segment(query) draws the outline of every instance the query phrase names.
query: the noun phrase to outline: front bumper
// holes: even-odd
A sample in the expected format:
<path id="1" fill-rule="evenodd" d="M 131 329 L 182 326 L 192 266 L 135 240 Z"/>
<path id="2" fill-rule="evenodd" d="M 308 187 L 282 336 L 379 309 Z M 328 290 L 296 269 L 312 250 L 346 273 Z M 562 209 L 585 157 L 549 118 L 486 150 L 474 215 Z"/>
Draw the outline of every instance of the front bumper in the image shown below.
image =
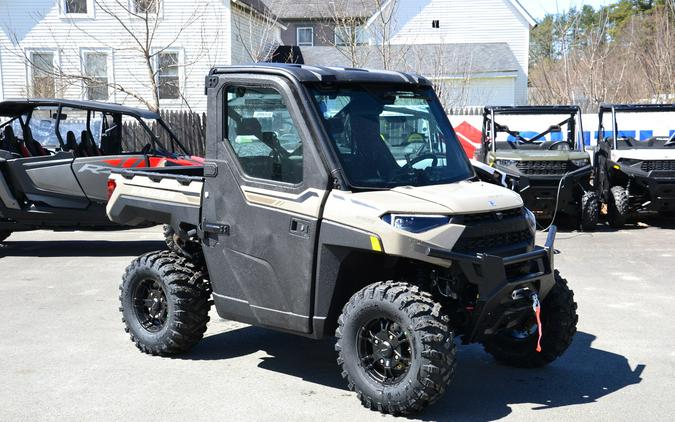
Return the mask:
<path id="1" fill-rule="evenodd" d="M 534 250 L 520 254 L 506 257 L 484 254 L 469 255 L 438 248 L 428 248 L 427 256 L 448 260 L 459 266 L 468 282 L 477 286 L 478 296 L 475 307 L 470 314 L 470 332 L 463 338 L 466 343 L 479 341 L 503 329 L 515 324 L 524 312 L 531 312 L 531 305 L 522 303 L 518 306 L 518 301 L 512 297 L 513 292 L 526 288 L 543 300 L 555 284 L 554 267 L 554 242 L 557 230 L 555 225 L 550 227 L 544 247 L 536 246 Z M 523 267 L 528 268 L 526 272 L 521 271 Z"/>
<path id="2" fill-rule="evenodd" d="M 592 171 L 592 167 L 588 165 L 561 176 L 548 176 L 526 175 L 519 178 L 518 191 L 523 199 L 525 206 L 532 211 L 539 217 L 552 217 L 557 207 L 558 212 L 576 215 L 579 211 L 581 192 L 590 189 L 590 178 Z M 576 188 L 580 185 L 582 189 Z"/>
<path id="3" fill-rule="evenodd" d="M 630 166 L 622 166 L 621 171 L 629 177 L 633 184 L 629 192 L 630 195 L 639 198 L 639 203 L 634 204 L 635 208 L 639 210 L 650 211 L 671 211 L 675 210 L 675 172 L 671 171 L 661 171 L 653 170 L 648 172 L 638 169 L 634 169 Z M 645 195 L 640 195 L 641 190 Z"/>

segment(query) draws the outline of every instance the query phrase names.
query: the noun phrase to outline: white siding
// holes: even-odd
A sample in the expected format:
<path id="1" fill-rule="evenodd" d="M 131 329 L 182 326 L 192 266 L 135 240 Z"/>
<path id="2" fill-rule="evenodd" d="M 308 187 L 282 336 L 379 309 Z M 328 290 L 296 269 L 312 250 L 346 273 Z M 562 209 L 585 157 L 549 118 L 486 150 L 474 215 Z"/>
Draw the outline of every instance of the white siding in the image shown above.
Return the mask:
<path id="1" fill-rule="evenodd" d="M 470 43 L 507 42 L 520 66 L 516 81 L 515 104 L 527 104 L 527 81 L 529 38 L 529 22 L 514 6 L 510 0 L 399 0 L 396 12 L 395 23 L 397 28 L 391 42 L 398 44 Z M 440 27 L 436 29 L 432 27 L 432 20 L 439 20 Z"/>
<path id="2" fill-rule="evenodd" d="M 274 21 L 266 20 L 260 15 L 253 14 L 239 6 L 233 5 L 231 9 L 232 28 L 231 45 L 231 64 L 242 64 L 265 60 L 268 55 L 272 53 L 274 48 L 281 43 L 280 27 Z"/>
<path id="3" fill-rule="evenodd" d="M 62 16 L 58 0 L 26 0 L 0 3 L 0 48 L 2 95 L 6 98 L 28 96 L 29 73 L 25 61 L 26 50 L 47 49 L 56 51 L 59 65 L 65 75 L 81 75 L 81 49 L 101 49 L 109 52 L 109 79 L 144 98 L 152 98 L 149 72 L 140 51 L 134 48 L 134 41 L 115 19 L 95 6 L 93 17 L 73 19 Z M 203 94 L 205 77 L 212 64 L 230 64 L 230 3 L 222 0 L 163 0 L 162 9 L 152 44 L 154 50 L 168 47 L 180 53 L 183 65 L 180 70 L 181 91 L 190 107 L 198 112 L 206 109 L 206 99 Z M 61 81 L 57 95 L 77 100 L 83 96 L 82 83 L 64 76 Z M 129 16 L 114 0 L 101 0 L 117 13 L 125 24 L 132 28 L 144 39 L 142 21 Z M 111 101 L 137 106 L 142 103 L 129 95 L 111 90 Z M 160 107 L 168 109 L 182 109 L 188 106 L 181 101 L 161 100 Z"/>

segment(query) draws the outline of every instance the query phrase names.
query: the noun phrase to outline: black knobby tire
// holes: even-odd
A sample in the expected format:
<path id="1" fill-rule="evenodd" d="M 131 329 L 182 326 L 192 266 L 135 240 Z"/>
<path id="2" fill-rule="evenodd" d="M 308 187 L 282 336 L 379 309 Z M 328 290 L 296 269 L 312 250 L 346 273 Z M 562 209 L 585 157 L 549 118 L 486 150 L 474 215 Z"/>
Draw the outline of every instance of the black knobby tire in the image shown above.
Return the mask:
<path id="1" fill-rule="evenodd" d="M 507 365 L 526 368 L 539 367 L 547 365 L 562 355 L 569 347 L 575 334 L 578 320 L 577 305 L 574 300 L 574 292 L 568 288 L 566 280 L 560 276 L 556 269 L 555 274 L 555 284 L 541 304 L 541 317 L 543 332 L 541 343 L 541 352 L 536 351 L 538 335 L 536 330 L 527 338 L 515 338 L 509 333 L 498 333 L 483 342 L 485 350 L 498 361 Z"/>
<path id="2" fill-rule="evenodd" d="M 2 242 L 8 238 L 12 233 L 11 231 L 0 230 L 0 242 Z"/>
<path id="3" fill-rule="evenodd" d="M 146 254 L 134 260 L 126 269 L 120 289 L 120 299 L 125 331 L 129 333 L 132 341 L 142 352 L 154 355 L 171 355 L 187 351 L 203 338 L 209 318 L 208 314 L 211 305 L 210 288 L 202 273 L 186 258 L 169 251 L 159 251 Z M 152 308 L 157 310 L 152 315 Z"/>
<path id="4" fill-rule="evenodd" d="M 405 414 L 417 412 L 440 398 L 454 375 L 455 361 L 455 346 L 452 333 L 448 326 L 448 318 L 442 314 L 441 305 L 432 300 L 431 294 L 422 291 L 416 286 L 400 282 L 388 281 L 371 284 L 353 295 L 343 309 L 336 332 L 337 342 L 335 347 L 338 354 L 338 363 L 342 369 L 342 375 L 348 382 L 348 387 L 355 392 L 363 405 L 370 409 L 392 414 Z M 372 337 L 372 331 L 364 332 L 370 321 L 387 320 L 402 333 L 404 340 L 400 344 L 406 348 L 399 363 L 406 368 L 398 371 L 396 379 L 376 379 L 378 361 L 363 357 L 364 338 Z M 389 358 L 399 361 L 398 353 Z"/>
<path id="5" fill-rule="evenodd" d="M 599 219 L 599 200 L 596 192 L 589 191 L 583 193 L 581 200 L 580 222 L 580 226 L 583 231 L 593 231 L 598 223 Z"/>
<path id="6" fill-rule="evenodd" d="M 175 232 L 172 226 L 168 225 L 163 225 L 163 233 L 166 245 L 169 250 L 181 256 L 188 257 L 190 256 L 185 243 Z"/>
<path id="7" fill-rule="evenodd" d="M 627 190 L 621 186 L 615 186 L 611 188 L 608 207 L 608 216 L 607 216 L 610 226 L 617 228 L 621 228 L 627 221 L 629 213 L 629 198 Z"/>

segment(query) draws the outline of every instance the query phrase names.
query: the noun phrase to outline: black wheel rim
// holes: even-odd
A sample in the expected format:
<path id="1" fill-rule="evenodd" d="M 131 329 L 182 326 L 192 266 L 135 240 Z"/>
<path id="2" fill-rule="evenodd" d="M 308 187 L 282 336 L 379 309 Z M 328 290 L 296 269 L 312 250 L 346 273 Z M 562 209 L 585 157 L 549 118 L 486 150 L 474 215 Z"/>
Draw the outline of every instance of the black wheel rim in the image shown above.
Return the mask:
<path id="1" fill-rule="evenodd" d="M 508 331 L 508 335 L 512 338 L 516 340 L 527 340 L 538 332 L 538 326 L 536 320 L 532 317 L 528 318 L 516 327 Z"/>
<path id="2" fill-rule="evenodd" d="M 157 332 L 162 330 L 167 320 L 168 310 L 166 295 L 164 288 L 158 281 L 150 279 L 145 279 L 138 283 L 134 291 L 133 300 L 133 305 L 136 316 L 140 324 L 149 332 Z"/>
<path id="3" fill-rule="evenodd" d="M 380 383 L 387 384 L 395 384 L 401 381 L 408 372 L 412 361 L 413 351 L 409 333 L 398 323 L 386 318 L 377 318 L 362 326 L 357 335 L 358 356 L 362 366 L 368 375 Z"/>

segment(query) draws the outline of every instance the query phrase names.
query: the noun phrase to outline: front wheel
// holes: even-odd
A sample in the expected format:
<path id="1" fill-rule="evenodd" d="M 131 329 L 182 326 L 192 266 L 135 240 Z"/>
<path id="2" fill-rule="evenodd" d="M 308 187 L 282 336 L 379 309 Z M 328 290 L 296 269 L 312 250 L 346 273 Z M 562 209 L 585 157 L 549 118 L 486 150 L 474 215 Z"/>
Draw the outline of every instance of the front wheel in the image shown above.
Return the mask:
<path id="1" fill-rule="evenodd" d="M 12 233 L 11 231 L 4 230 L 0 230 L 0 242 L 2 242 L 8 238 Z"/>
<path id="2" fill-rule="evenodd" d="M 591 191 L 583 193 L 581 200 L 580 225 L 582 230 L 586 232 L 595 230 L 596 225 L 598 224 L 599 216 L 599 202 L 597 194 Z"/>
<path id="3" fill-rule="evenodd" d="M 540 367 L 551 363 L 565 352 L 572 342 L 578 320 L 577 305 L 574 300 L 574 292 L 568 288 L 566 280 L 556 270 L 554 275 L 555 279 L 555 284 L 541 304 L 541 318 L 543 334 L 541 340 L 541 352 L 537 352 L 538 328 L 534 320 L 527 320 L 522 327 L 498 333 L 483 342 L 485 350 L 501 363 L 517 367 Z"/>
<path id="4" fill-rule="evenodd" d="M 455 347 L 452 333 L 448 326 L 448 319 L 442 313 L 440 304 L 434 302 L 429 294 L 421 291 L 417 286 L 400 282 L 389 281 L 371 284 L 355 294 L 344 307 L 336 334 L 337 339 L 338 363 L 342 369 L 342 376 L 347 379 L 349 388 L 356 392 L 362 404 L 369 409 L 392 414 L 406 414 L 419 411 L 440 398 L 453 377 L 455 362 Z"/>
<path id="5" fill-rule="evenodd" d="M 210 287 L 196 267 L 185 258 L 168 251 L 147 253 L 133 261 L 126 270 L 123 279 L 120 296 L 122 319 L 125 325 L 125 331 L 129 333 L 132 341 L 142 352 L 155 355 L 169 355 L 187 351 L 202 338 L 209 320 L 210 296 Z"/>
<path id="6" fill-rule="evenodd" d="M 608 221 L 610 225 L 615 228 L 620 228 L 627 222 L 629 211 L 629 196 L 627 190 L 621 186 L 613 186 L 610 191 L 610 195 L 608 207 Z"/>

